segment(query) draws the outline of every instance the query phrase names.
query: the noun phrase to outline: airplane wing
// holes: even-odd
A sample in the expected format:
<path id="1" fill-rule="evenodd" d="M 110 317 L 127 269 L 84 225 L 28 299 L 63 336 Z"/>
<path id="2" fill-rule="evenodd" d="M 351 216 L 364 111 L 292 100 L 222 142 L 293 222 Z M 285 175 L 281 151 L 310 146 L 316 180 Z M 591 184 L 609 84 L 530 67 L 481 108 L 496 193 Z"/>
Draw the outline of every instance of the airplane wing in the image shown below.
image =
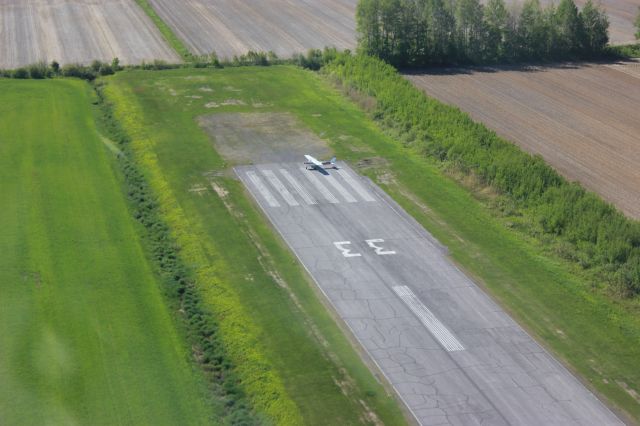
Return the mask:
<path id="1" fill-rule="evenodd" d="M 306 161 L 307 159 L 307 164 L 311 165 L 316 169 L 323 174 L 328 175 L 328 173 L 326 170 L 324 166 L 326 163 L 321 162 L 317 160 L 317 159 L 310 155 L 305 155 Z"/>
<path id="2" fill-rule="evenodd" d="M 322 163 L 312 156 L 310 155 L 305 155 L 305 157 L 309 163 L 310 163 L 316 166 L 321 167 L 323 166 L 323 163 Z"/>

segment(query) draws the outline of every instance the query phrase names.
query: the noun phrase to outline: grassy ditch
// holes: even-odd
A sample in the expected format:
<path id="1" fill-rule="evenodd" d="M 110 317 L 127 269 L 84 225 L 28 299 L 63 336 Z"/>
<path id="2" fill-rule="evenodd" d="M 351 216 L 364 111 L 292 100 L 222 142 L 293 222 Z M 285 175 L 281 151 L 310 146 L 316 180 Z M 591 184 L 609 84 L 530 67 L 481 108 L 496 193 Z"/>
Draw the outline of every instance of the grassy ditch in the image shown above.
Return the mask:
<path id="1" fill-rule="evenodd" d="M 540 160 L 523 153 L 456 109 L 427 98 L 388 66 L 370 58 L 345 57 L 324 69 L 359 101 L 390 137 L 382 144 L 372 137 L 365 140 L 376 156 L 384 159 L 384 167 L 372 167 L 366 172 L 380 183 L 450 249 L 455 260 L 487 287 L 530 330 L 595 388 L 636 419 L 640 418 L 638 361 L 640 354 L 640 319 L 638 315 L 638 298 L 621 299 L 611 294 L 634 294 L 636 290 L 633 271 L 638 254 L 636 235 L 638 223 L 629 220 L 593 195 L 572 184 L 568 184 Z M 355 160 L 363 157 L 344 152 Z M 472 185 L 460 184 L 475 181 Z"/>
<path id="2" fill-rule="evenodd" d="M 91 113 L 94 96 L 87 83 L 77 80 L 58 79 L 53 81 L 33 81 L 0 80 L 0 253 L 0 325 L 0 423 L 16 425 L 47 424 L 207 424 L 212 417 L 202 379 L 189 364 L 187 346 L 175 327 L 152 268 L 146 259 L 139 235 L 121 191 L 121 175 L 114 170 L 116 147 L 100 137 Z"/>
<path id="3" fill-rule="evenodd" d="M 297 93 L 310 90 L 308 74 L 291 67 L 247 68 L 212 70 L 183 69 L 150 73 L 129 71 L 104 79 L 106 99 L 113 104 L 114 115 L 129 138 L 132 155 L 157 198 L 160 214 L 180 248 L 179 257 L 191 271 L 205 307 L 212 312 L 218 323 L 218 333 L 249 402 L 265 421 L 280 424 L 374 424 L 379 421 L 389 424 L 404 424 L 404 417 L 393 397 L 377 382 L 318 299 L 313 287 L 293 257 L 272 233 L 238 181 L 229 177 L 227 166 L 214 150 L 209 139 L 196 123 L 196 117 L 217 111 L 282 110 L 300 111 L 314 108 Z M 301 105 L 283 105 L 293 96 Z"/>
<path id="4" fill-rule="evenodd" d="M 209 386 L 216 419 L 226 424 L 260 424 L 259 416 L 252 412 L 233 364 L 229 359 L 225 346 L 218 335 L 219 325 L 209 310 L 203 305 L 201 295 L 195 283 L 193 270 L 184 263 L 178 246 L 160 212 L 159 204 L 140 169 L 131 151 L 130 141 L 115 118 L 110 104 L 105 102 L 101 85 L 96 85 L 96 91 L 99 101 L 99 123 L 102 131 L 117 145 L 119 165 L 124 176 L 125 189 L 129 200 L 133 216 L 144 229 L 145 244 L 151 258 L 165 285 L 165 294 L 187 338 L 191 351 L 192 360 L 199 366 Z"/>

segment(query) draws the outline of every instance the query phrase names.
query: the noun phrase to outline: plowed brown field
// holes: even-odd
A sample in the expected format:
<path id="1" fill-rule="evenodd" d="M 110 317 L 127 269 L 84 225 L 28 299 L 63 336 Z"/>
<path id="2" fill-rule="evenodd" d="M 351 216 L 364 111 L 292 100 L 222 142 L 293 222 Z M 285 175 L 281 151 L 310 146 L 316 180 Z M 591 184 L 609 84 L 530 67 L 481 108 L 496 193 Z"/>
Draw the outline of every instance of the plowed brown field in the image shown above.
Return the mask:
<path id="1" fill-rule="evenodd" d="M 95 59 L 110 61 L 117 56 L 123 64 L 132 64 L 159 59 L 175 62 L 180 60 L 178 56 L 165 42 L 162 36 L 152 22 L 133 0 L 0 0 L 0 68 L 11 69 L 37 62 L 56 60 L 61 63 L 87 63 Z"/>
<path id="2" fill-rule="evenodd" d="M 220 57 L 228 59 L 236 55 L 245 54 L 248 50 L 261 51 L 273 51 L 280 56 L 287 57 L 295 53 L 305 52 L 309 49 L 332 46 L 343 49 L 356 47 L 355 10 L 358 0 L 250 0 L 246 1 L 228 0 L 149 0 L 161 17 L 186 44 L 194 54 L 208 54 L 215 51 Z"/>
<path id="3" fill-rule="evenodd" d="M 613 65 L 592 65 L 522 70 L 464 71 L 450 69 L 448 73 L 412 75 L 406 76 L 429 95 L 447 103 L 455 105 L 529 152 L 539 154 L 567 178 L 578 181 L 617 206 L 631 217 L 640 218 L 640 61 Z"/>

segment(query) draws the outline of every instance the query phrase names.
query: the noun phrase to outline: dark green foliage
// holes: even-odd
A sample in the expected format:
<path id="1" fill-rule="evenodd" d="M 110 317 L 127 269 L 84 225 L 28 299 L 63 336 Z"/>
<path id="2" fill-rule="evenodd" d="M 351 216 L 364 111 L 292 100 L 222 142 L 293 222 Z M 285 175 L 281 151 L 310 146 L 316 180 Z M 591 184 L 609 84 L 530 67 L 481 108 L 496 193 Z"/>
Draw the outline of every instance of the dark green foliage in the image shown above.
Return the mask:
<path id="1" fill-rule="evenodd" d="M 584 31 L 583 42 L 583 48 L 588 55 L 597 55 L 599 52 L 600 46 L 604 46 L 608 41 L 607 29 L 609 24 L 607 16 L 601 13 L 591 0 L 588 0 L 584 6 L 581 13 Z"/>
<path id="2" fill-rule="evenodd" d="M 234 56 L 232 63 L 233 66 L 253 66 L 251 65 L 260 66 L 265 66 L 270 65 L 269 58 L 266 52 L 260 52 L 250 51 L 245 54 L 238 56 Z"/>
<path id="3" fill-rule="evenodd" d="M 234 367 L 226 354 L 224 346 L 218 334 L 218 324 L 212 314 L 206 309 L 189 269 L 180 257 L 180 250 L 173 238 L 167 225 L 160 216 L 158 204 L 148 183 L 129 153 L 129 139 L 113 115 L 112 107 L 105 101 L 100 85 L 95 86 L 101 112 L 101 123 L 109 138 L 117 143 L 122 153 L 118 158 L 125 180 L 125 186 L 133 216 L 141 224 L 145 231 L 143 235 L 151 259 L 161 275 L 166 286 L 165 293 L 185 329 L 194 360 L 199 366 L 207 379 L 212 392 L 224 412 L 224 424 L 233 425 L 249 425 L 260 424 L 253 414 L 246 398 L 240 382 L 234 371 Z"/>
<path id="4" fill-rule="evenodd" d="M 29 77 L 33 79 L 44 79 L 52 76 L 53 72 L 51 68 L 44 62 L 40 62 L 35 64 L 29 65 L 27 68 L 29 72 Z"/>
<path id="5" fill-rule="evenodd" d="M 640 43 L 636 44 L 611 46 L 607 46 L 607 54 L 615 58 L 622 58 L 627 59 L 632 58 L 636 58 L 640 57 Z"/>
<path id="6" fill-rule="evenodd" d="M 12 71 L 14 72 L 9 75 L 12 77 L 16 79 L 28 79 L 30 75 L 29 76 L 29 71 L 25 68 L 19 68 Z"/>
<path id="7" fill-rule="evenodd" d="M 62 67 L 61 71 L 61 75 L 65 77 L 74 77 L 82 79 L 89 81 L 93 81 L 97 76 L 97 72 L 92 67 L 88 66 L 84 66 L 77 64 L 67 64 Z"/>
<path id="8" fill-rule="evenodd" d="M 163 60 L 155 60 L 151 62 L 142 62 L 140 68 L 144 70 L 159 70 L 174 69 L 182 67 L 180 64 L 171 64 Z M 131 67 L 134 68 L 136 67 Z"/>
<path id="9" fill-rule="evenodd" d="M 344 54 L 329 64 L 323 70 L 339 79 L 342 84 L 376 98 L 376 108 L 373 114 L 385 127 L 390 128 L 407 142 L 406 147 L 456 166 L 461 170 L 471 172 L 508 198 L 516 208 L 526 212 L 537 219 L 542 233 L 555 236 L 563 245 L 565 256 L 585 267 L 601 270 L 606 281 L 622 295 L 635 295 L 640 293 L 640 223 L 627 218 L 614 208 L 576 184 L 567 182 L 540 158 L 529 155 L 480 124 L 475 123 L 461 111 L 428 98 L 405 79 L 400 76 L 394 68 L 378 59 L 363 55 L 353 56 Z"/>
<path id="10" fill-rule="evenodd" d="M 376 56 L 394 65 L 404 67 L 446 64 L 487 63 L 584 58 L 602 55 L 608 40 L 608 20 L 603 10 L 589 2 L 580 13 L 573 0 L 561 0 L 557 8 L 553 4 L 543 9 L 538 0 L 525 0 L 519 16 L 509 13 L 503 0 L 490 0 L 484 5 L 480 0 L 359 0 L 356 14 L 360 50 L 364 53 Z"/>
<path id="11" fill-rule="evenodd" d="M 324 50 L 316 49 L 311 49 L 308 51 L 306 56 L 301 54 L 293 57 L 294 63 L 303 68 L 314 70 L 318 70 L 327 63 L 334 59 L 339 54 L 335 48 L 325 48 Z"/>
<path id="12" fill-rule="evenodd" d="M 68 64 L 61 68 L 57 61 L 53 61 L 49 64 L 42 62 L 37 63 L 11 71 L 0 71 L 0 76 L 9 78 L 26 79 L 40 79 L 51 78 L 59 76 L 80 78 L 88 81 L 92 81 L 99 76 L 104 76 L 114 74 L 114 72 L 121 69 L 118 59 L 115 59 L 111 64 L 99 61 L 94 61 L 88 66 L 77 64 Z"/>
<path id="13" fill-rule="evenodd" d="M 582 50 L 582 46 L 584 26 L 581 17 L 573 0 L 561 0 L 554 14 L 550 18 L 550 27 L 554 29 L 554 44 L 549 47 L 555 49 L 551 52 L 560 57 L 570 57 L 577 54 Z"/>

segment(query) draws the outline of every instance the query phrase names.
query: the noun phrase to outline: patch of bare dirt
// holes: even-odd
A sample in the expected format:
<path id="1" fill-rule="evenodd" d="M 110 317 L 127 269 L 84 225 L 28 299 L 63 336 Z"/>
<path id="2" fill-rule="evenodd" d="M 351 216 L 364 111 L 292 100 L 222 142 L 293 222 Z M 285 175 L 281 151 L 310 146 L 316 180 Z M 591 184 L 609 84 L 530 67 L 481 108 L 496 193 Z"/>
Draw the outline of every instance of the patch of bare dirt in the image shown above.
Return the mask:
<path id="1" fill-rule="evenodd" d="M 203 116 L 198 119 L 199 123 L 211 137 L 217 151 L 228 161 L 232 164 L 253 164 L 279 162 L 291 162 L 302 161 L 304 154 L 310 154 L 318 158 L 329 158 L 332 154 L 325 141 L 304 127 L 293 115 L 286 113 L 223 113 Z"/>

